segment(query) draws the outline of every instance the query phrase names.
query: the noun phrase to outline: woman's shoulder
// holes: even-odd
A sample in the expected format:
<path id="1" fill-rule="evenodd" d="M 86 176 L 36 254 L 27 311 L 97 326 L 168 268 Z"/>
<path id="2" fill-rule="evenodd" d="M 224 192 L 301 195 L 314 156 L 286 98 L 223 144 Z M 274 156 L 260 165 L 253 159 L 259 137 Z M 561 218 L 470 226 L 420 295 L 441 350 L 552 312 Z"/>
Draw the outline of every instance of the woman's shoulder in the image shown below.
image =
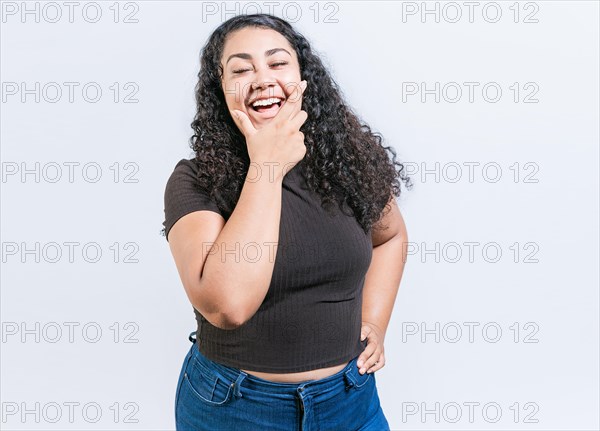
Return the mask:
<path id="1" fill-rule="evenodd" d="M 166 189 L 166 194 L 180 194 L 182 190 L 188 190 L 196 192 L 201 191 L 207 192 L 200 185 L 198 175 L 201 168 L 197 161 L 193 157 L 192 159 L 182 158 L 175 165 L 167 180 Z"/>
<path id="2" fill-rule="evenodd" d="M 169 180 L 178 182 L 182 180 L 192 182 L 197 182 L 198 174 L 201 166 L 195 158 L 188 159 L 186 158 L 181 158 L 175 165 L 170 175 Z"/>
<path id="3" fill-rule="evenodd" d="M 175 164 L 174 171 L 178 170 L 183 171 L 193 171 L 195 174 L 199 169 L 199 165 L 196 158 L 186 159 L 187 158 L 182 158 Z"/>

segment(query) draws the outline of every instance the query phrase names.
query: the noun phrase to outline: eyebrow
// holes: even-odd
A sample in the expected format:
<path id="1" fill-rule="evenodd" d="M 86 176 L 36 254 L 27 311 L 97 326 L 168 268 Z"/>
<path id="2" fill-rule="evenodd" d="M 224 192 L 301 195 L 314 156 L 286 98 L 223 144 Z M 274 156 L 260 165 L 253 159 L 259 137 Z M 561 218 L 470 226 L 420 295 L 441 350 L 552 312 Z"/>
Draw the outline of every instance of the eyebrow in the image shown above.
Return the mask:
<path id="1" fill-rule="evenodd" d="M 249 60 L 253 59 L 251 55 L 247 53 L 237 53 L 229 56 L 227 60 L 226 64 L 233 58 L 238 57 L 244 59 Z M 280 51 L 285 51 L 291 58 L 291 55 L 289 51 L 283 48 L 274 48 L 268 50 L 264 53 L 266 57 L 270 56 Z"/>

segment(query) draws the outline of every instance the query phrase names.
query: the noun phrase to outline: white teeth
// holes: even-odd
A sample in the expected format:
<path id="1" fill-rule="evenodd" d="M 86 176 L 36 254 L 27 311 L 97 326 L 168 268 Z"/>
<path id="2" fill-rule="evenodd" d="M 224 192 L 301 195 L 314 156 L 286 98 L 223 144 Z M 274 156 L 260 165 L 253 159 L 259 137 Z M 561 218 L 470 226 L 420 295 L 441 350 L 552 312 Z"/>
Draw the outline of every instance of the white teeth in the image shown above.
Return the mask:
<path id="1" fill-rule="evenodd" d="M 253 102 L 252 105 L 254 107 L 260 106 L 264 106 L 271 105 L 271 104 L 281 102 L 282 99 L 276 98 L 271 98 L 267 99 L 264 99 Z"/>

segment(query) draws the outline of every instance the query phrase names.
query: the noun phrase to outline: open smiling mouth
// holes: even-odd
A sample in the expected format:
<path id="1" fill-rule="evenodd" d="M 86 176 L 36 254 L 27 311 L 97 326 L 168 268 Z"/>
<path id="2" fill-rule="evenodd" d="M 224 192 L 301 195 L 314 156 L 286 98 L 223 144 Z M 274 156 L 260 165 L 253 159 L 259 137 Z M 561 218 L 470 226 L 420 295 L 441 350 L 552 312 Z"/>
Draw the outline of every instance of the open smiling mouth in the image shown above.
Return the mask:
<path id="1" fill-rule="evenodd" d="M 276 102 L 278 103 L 273 103 L 268 105 L 262 106 L 252 107 L 252 109 L 258 112 L 262 112 L 270 110 L 276 107 L 278 108 L 281 106 L 281 102 Z"/>
<path id="2" fill-rule="evenodd" d="M 278 98 L 273 98 L 260 101 L 256 102 L 249 107 L 255 112 L 269 116 L 273 114 L 277 113 L 281 106 L 284 101 Z"/>

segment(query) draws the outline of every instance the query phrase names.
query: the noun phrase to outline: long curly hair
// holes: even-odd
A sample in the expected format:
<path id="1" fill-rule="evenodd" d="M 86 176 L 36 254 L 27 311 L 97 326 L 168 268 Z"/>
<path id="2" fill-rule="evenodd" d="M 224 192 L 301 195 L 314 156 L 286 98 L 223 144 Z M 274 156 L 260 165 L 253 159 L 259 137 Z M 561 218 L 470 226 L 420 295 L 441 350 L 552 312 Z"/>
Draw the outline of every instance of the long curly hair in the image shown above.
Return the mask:
<path id="1" fill-rule="evenodd" d="M 331 204 L 337 203 L 343 212 L 346 205 L 366 233 L 385 214 L 384 210 L 392 194 L 399 197 L 403 180 L 409 190 L 412 186 L 411 180 L 405 173 L 404 165 L 396 161 L 396 153 L 392 147 L 383 147 L 381 134 L 373 133 L 367 124 L 363 124 L 343 99 L 337 85 L 318 57 L 312 50 L 309 42 L 286 21 L 270 14 L 237 15 L 224 22 L 214 31 L 201 51 L 201 66 L 195 91 L 197 111 L 191 126 L 194 131 L 190 141 L 198 167 L 198 186 L 210 195 L 220 209 L 230 215 L 239 198 L 250 163 L 244 136 L 235 125 L 226 104 L 221 82 L 223 71 L 220 62 L 225 41 L 229 33 L 249 26 L 275 30 L 284 36 L 296 52 L 299 62 L 301 78 L 309 83 L 303 95 L 302 108 L 309 116 L 299 130 L 304 133 L 304 142 L 307 148 L 305 156 L 301 163 L 307 186 L 321 197 L 321 204 L 328 212 Z M 386 150 L 392 154 L 392 160 L 388 157 Z M 377 224 L 376 229 L 386 229 Z"/>

